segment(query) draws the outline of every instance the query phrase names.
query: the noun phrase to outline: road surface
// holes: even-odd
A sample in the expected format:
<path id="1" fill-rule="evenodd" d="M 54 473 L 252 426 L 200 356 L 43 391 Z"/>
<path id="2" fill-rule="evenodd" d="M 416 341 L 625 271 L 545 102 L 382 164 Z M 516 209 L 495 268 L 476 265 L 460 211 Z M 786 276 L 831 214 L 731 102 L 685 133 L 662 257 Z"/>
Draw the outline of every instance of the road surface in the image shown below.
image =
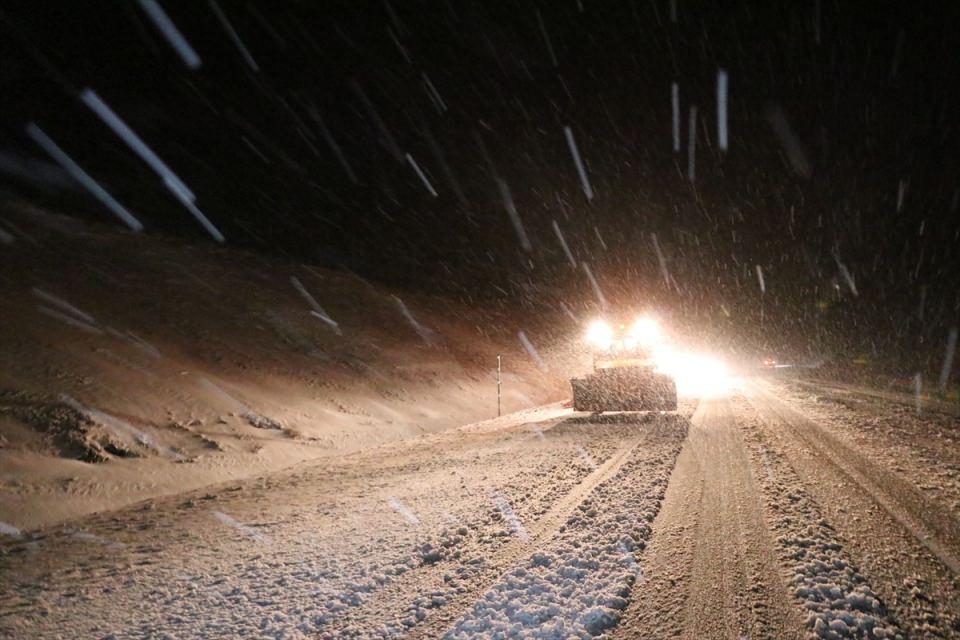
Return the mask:
<path id="1" fill-rule="evenodd" d="M 749 379 L 726 397 L 683 400 L 676 414 L 619 414 L 594 417 L 549 407 L 273 474 L 93 516 L 3 542 L 0 571 L 0 637 L 170 638 L 213 637 L 301 638 L 572 637 L 653 638 L 960 637 L 960 445 L 955 416 L 893 395 L 779 379 Z"/>

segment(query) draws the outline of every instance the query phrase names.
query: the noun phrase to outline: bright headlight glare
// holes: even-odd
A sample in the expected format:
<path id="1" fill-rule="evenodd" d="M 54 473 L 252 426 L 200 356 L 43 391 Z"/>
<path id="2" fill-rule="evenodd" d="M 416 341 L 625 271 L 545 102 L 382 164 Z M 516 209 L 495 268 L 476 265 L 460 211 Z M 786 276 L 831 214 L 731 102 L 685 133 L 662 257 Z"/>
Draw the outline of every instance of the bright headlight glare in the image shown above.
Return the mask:
<path id="1" fill-rule="evenodd" d="M 651 346 L 657 344 L 660 340 L 660 330 L 656 321 L 648 317 L 639 317 L 629 329 L 629 336 L 644 346 Z"/>
<path id="2" fill-rule="evenodd" d="M 613 341 L 613 330 L 607 323 L 601 320 L 594 320 L 588 327 L 585 337 L 587 342 L 596 347 L 605 349 L 609 347 Z"/>
<path id="3" fill-rule="evenodd" d="M 664 345 L 654 348 L 653 357 L 657 370 L 670 376 L 675 380 L 678 392 L 681 396 L 715 397 L 727 394 L 735 382 L 726 365 L 722 360 L 706 355 L 677 350 Z"/>

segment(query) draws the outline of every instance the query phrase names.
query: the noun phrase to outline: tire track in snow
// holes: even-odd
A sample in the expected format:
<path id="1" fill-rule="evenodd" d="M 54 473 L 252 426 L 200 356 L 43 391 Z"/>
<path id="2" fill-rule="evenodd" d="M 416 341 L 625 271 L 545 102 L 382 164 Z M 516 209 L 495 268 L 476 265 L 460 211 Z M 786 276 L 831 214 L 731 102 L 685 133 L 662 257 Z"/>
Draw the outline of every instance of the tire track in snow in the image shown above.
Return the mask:
<path id="1" fill-rule="evenodd" d="M 729 400 L 702 400 L 692 420 L 689 435 L 672 474 L 661 511 L 653 526 L 653 535 L 641 560 L 647 579 L 634 587 L 633 599 L 613 637 L 621 638 L 732 638 L 752 637 L 803 638 L 803 622 L 788 603 L 787 590 L 779 571 L 772 539 L 762 516 L 760 495 L 747 452 L 734 426 Z"/>
<path id="2" fill-rule="evenodd" d="M 642 443 L 656 434 L 657 430 L 645 430 L 642 434 L 629 440 L 570 491 L 553 505 L 550 510 L 534 523 L 526 525 L 527 538 L 514 538 L 487 561 L 482 577 L 474 587 L 452 599 L 443 607 L 437 610 L 426 620 L 414 628 L 405 637 L 411 639 L 440 637 L 453 622 L 468 612 L 474 603 L 486 592 L 495 586 L 502 576 L 519 562 L 530 556 L 558 533 L 560 529 L 577 508 L 594 489 L 614 476 L 628 460 L 632 452 Z"/>
<path id="3" fill-rule="evenodd" d="M 883 390 L 837 382 L 823 382 L 798 379 L 792 380 L 805 388 L 870 399 L 877 399 L 913 407 L 917 405 L 918 395 L 890 390 Z M 954 416 L 960 416 L 960 407 L 955 403 L 945 401 L 922 394 L 919 398 L 921 410 L 925 412 L 932 411 Z"/>
<path id="4" fill-rule="evenodd" d="M 960 526 L 949 513 L 914 487 L 888 471 L 880 468 L 798 411 L 779 400 L 766 389 L 752 384 L 751 401 L 761 414 L 784 424 L 809 447 L 831 462 L 840 473 L 855 483 L 875 502 L 955 574 L 960 574 L 960 558 L 954 550 L 960 550 Z"/>
<path id="5" fill-rule="evenodd" d="M 960 526 L 943 506 L 924 495 L 912 484 L 874 463 L 798 410 L 775 396 L 768 385 L 753 382 L 748 385 L 748 399 L 766 423 L 775 439 L 785 437 L 800 445 L 785 449 L 805 484 L 825 510 L 841 535 L 850 541 L 860 563 L 870 575 L 872 585 L 911 633 L 922 637 L 931 634 L 950 637 L 960 631 L 960 595 L 957 590 L 960 546 Z"/>
<path id="6" fill-rule="evenodd" d="M 763 500 L 764 517 L 777 543 L 783 575 L 791 584 L 793 599 L 804 613 L 807 627 L 815 637 L 833 638 L 904 638 L 896 618 L 884 605 L 852 560 L 849 552 L 785 455 L 772 448 L 761 417 L 745 399 L 737 399 L 738 428 L 753 461 L 755 472 L 763 467 L 764 473 L 757 473 Z"/>

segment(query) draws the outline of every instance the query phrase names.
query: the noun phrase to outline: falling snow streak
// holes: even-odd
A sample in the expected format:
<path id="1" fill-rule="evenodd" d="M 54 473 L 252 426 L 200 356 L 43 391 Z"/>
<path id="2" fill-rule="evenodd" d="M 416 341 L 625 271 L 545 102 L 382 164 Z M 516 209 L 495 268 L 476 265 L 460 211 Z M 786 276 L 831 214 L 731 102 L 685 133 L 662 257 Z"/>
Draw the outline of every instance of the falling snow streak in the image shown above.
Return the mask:
<path id="1" fill-rule="evenodd" d="M 190 198 L 190 193 L 182 191 L 181 183 L 171 181 L 168 176 L 163 179 L 165 185 L 200 223 L 215 240 L 221 243 L 225 242 L 225 238 L 219 230 L 194 203 Z"/>
<path id="2" fill-rule="evenodd" d="M 667 263 L 658 241 L 657 236 L 654 232 L 650 234 L 652 244 L 657 257 L 660 269 L 666 286 L 670 287 L 670 275 L 667 267 Z"/>
<path id="3" fill-rule="evenodd" d="M 840 272 L 849 288 L 851 292 L 854 296 L 858 296 L 858 293 L 854 279 L 848 268 L 842 263 L 838 263 L 838 267 Z"/>
<path id="4" fill-rule="evenodd" d="M 432 342 L 434 335 L 433 331 L 416 320 L 411 312 L 404 302 L 399 297 L 392 295 L 401 313 L 423 340 L 428 343 Z"/>
<path id="5" fill-rule="evenodd" d="M 237 530 L 244 535 L 262 543 L 268 542 L 267 538 L 248 525 L 244 525 L 232 517 L 220 511 L 212 511 L 213 516 L 222 523 L 227 525 Z"/>
<path id="6" fill-rule="evenodd" d="M 408 64 L 412 64 L 412 61 L 408 52 L 402 44 L 398 38 L 396 34 L 392 28 L 388 26 L 386 29 L 391 39 L 394 43 L 397 48 Z"/>
<path id="7" fill-rule="evenodd" d="M 792 167 L 797 174 L 803 177 L 810 177 L 812 169 L 802 144 L 790 125 L 782 109 L 777 105 L 768 111 L 767 118 L 777 137 Z"/>
<path id="8" fill-rule="evenodd" d="M 185 184 L 174 173 L 126 124 L 92 89 L 86 87 L 81 94 L 80 99 L 113 131 L 163 179 L 177 185 L 177 187 L 191 202 L 195 200 L 195 196 Z"/>
<path id="9" fill-rule="evenodd" d="M 162 355 L 157 348 L 130 331 L 121 332 L 110 327 L 105 327 L 108 334 L 135 347 L 154 359 L 161 359 Z M 152 375 L 145 371 L 150 377 Z"/>
<path id="10" fill-rule="evenodd" d="M 548 51 L 552 64 L 554 68 L 558 67 L 558 61 L 548 32 L 540 11 L 537 9 L 536 14 L 540 30 Z"/>
<path id="11" fill-rule="evenodd" d="M 957 327 L 952 327 L 949 331 L 946 350 L 939 380 L 939 387 L 941 391 L 945 391 L 951 373 L 957 345 L 958 331 Z"/>
<path id="12" fill-rule="evenodd" d="M 314 105 L 307 110 L 317 125 L 324 140 L 353 184 L 358 184 L 358 180 L 352 168 L 339 145 L 336 141 L 326 124 L 319 111 Z"/>
<path id="13" fill-rule="evenodd" d="M 672 127 L 673 149 L 674 153 L 679 153 L 681 149 L 680 114 L 679 85 L 675 81 L 671 86 Z"/>
<path id="14" fill-rule="evenodd" d="M 438 195 L 434 188 L 412 155 L 408 152 L 406 154 L 406 158 L 430 194 L 436 198 Z"/>
<path id="15" fill-rule="evenodd" d="M 697 118 L 697 105 L 692 105 L 689 110 L 688 131 L 688 178 L 691 182 L 695 182 L 696 163 L 696 140 L 697 132 L 696 128 Z"/>
<path id="16" fill-rule="evenodd" d="M 426 139 L 432 153 L 437 162 L 441 167 L 444 173 L 446 179 L 458 201 L 464 209 L 469 209 L 469 203 L 458 179 L 447 161 L 446 157 L 441 147 L 428 127 L 424 125 L 423 134 Z"/>
<path id="17" fill-rule="evenodd" d="M 547 371 L 548 367 L 526 335 L 524 331 L 519 331 L 517 335 L 523 347 L 529 356 L 542 371 Z"/>
<path id="18" fill-rule="evenodd" d="M 594 460 L 582 445 L 578 444 L 577 443 L 576 448 L 582 460 L 588 468 L 593 469 L 597 468 L 596 462 Z"/>
<path id="19" fill-rule="evenodd" d="M 365 111 L 370 119 L 376 126 L 380 132 L 381 142 L 392 156 L 400 163 L 403 159 L 403 154 L 398 144 L 377 111 L 374 105 L 358 82 L 352 79 L 350 83 L 352 89 L 360 101 Z"/>
<path id="20" fill-rule="evenodd" d="M 55 160 L 65 170 L 132 230 L 138 232 L 143 229 L 143 225 L 125 208 L 75 162 L 38 126 L 31 122 L 26 127 L 27 134 Z"/>
<path id="21" fill-rule="evenodd" d="M 74 179 L 58 165 L 34 157 L 22 157 L 16 154 L 0 151 L 0 171 L 21 180 L 43 188 L 49 188 L 57 190 L 75 190 L 77 185 Z"/>
<path id="22" fill-rule="evenodd" d="M 403 36 L 408 34 L 409 31 L 401 20 L 388 0 L 384 0 L 384 5 L 390 19 L 399 34 Z"/>
<path id="23" fill-rule="evenodd" d="M 607 302 L 593 273 L 588 263 L 584 261 L 581 264 L 586 274 L 602 309 L 607 309 Z"/>
<path id="24" fill-rule="evenodd" d="M 495 177 L 497 176 L 496 166 L 479 130 L 475 129 L 473 133 L 478 146 L 484 159 L 486 165 L 491 175 Z M 484 124 L 482 120 L 479 123 Z"/>
<path id="25" fill-rule="evenodd" d="M 342 335 L 342 331 L 339 326 L 338 323 L 328 316 L 321 312 L 319 312 L 311 309 L 310 314 L 319 319 L 329 325 L 334 331 L 338 335 Z"/>
<path id="26" fill-rule="evenodd" d="M 916 372 L 913 378 L 914 386 L 915 406 L 915 410 L 918 415 L 922 412 L 922 376 L 921 372 Z"/>
<path id="27" fill-rule="evenodd" d="M 105 427 L 121 438 L 130 437 L 140 444 L 158 453 L 178 459 L 183 459 L 182 455 L 171 449 L 161 449 L 150 435 L 138 429 L 125 421 L 93 408 L 85 406 L 69 396 L 63 394 L 58 397 L 59 401 L 73 409 L 93 422 Z"/>
<path id="28" fill-rule="evenodd" d="M 71 536 L 75 539 L 98 544 L 113 549 L 122 549 L 126 547 L 125 543 L 111 540 L 85 531 L 77 530 L 71 531 Z"/>
<path id="29" fill-rule="evenodd" d="M 208 0 L 209 5 L 234 44 L 240 52 L 246 62 L 254 72 L 259 72 L 259 67 L 247 48 L 242 41 L 231 23 L 225 14 L 216 2 L 216 0 Z"/>
<path id="30" fill-rule="evenodd" d="M 678 20 L 677 0 L 670 0 L 669 6 L 670 18 L 671 23 L 677 24 Z"/>
<path id="31" fill-rule="evenodd" d="M 95 335 L 102 335 L 103 331 L 98 327 L 90 325 L 71 317 L 56 310 L 43 306 L 38 306 L 37 310 L 43 314 L 60 321 L 69 326 L 74 327 Z"/>
<path id="32" fill-rule="evenodd" d="M 338 336 L 343 334 L 337 322 L 332 319 L 319 304 L 313 296 L 305 287 L 296 276 L 291 276 L 290 280 L 294 287 L 307 302 L 311 309 L 311 315 L 320 319 L 330 326 Z"/>
<path id="33" fill-rule="evenodd" d="M 571 266 L 575 269 L 577 268 L 577 263 L 566 241 L 556 220 L 552 220 L 552 227 L 560 243 L 564 253 Z"/>
<path id="34" fill-rule="evenodd" d="M 766 289 L 764 276 L 762 268 L 760 265 L 755 265 L 755 269 L 759 285 L 761 292 L 765 294 Z"/>
<path id="35" fill-rule="evenodd" d="M 503 202 L 514 228 L 523 249 L 528 252 L 532 251 L 532 247 L 513 201 L 509 187 L 505 181 L 498 177 L 497 182 Z"/>
<path id="36" fill-rule="evenodd" d="M 718 145 L 722 151 L 728 151 L 728 76 L 727 71 L 723 69 L 719 69 L 717 73 L 716 89 Z"/>
<path id="37" fill-rule="evenodd" d="M 247 9 L 276 43 L 280 49 L 287 49 L 287 42 L 286 40 L 257 8 L 252 2 L 246 4 Z"/>
<path id="38" fill-rule="evenodd" d="M 200 377 L 198 380 L 199 384 L 209 391 L 233 410 L 239 413 L 246 413 L 250 411 L 249 407 L 245 404 L 205 377 Z"/>
<path id="39" fill-rule="evenodd" d="M 1 219 L 8 231 L 6 235 L 10 235 L 11 239 L 15 239 L 16 236 L 18 236 L 24 239 L 34 246 L 40 245 L 36 238 L 26 232 L 8 219 Z M 17 234 L 14 236 L 11 234 Z"/>
<path id="40" fill-rule="evenodd" d="M 501 492 L 495 490 L 491 492 L 491 501 L 500 511 L 503 519 L 514 535 L 521 539 L 526 539 L 529 537 L 522 524 L 506 498 Z"/>
<path id="41" fill-rule="evenodd" d="M 388 504 L 409 523 L 415 525 L 419 525 L 420 521 L 409 508 L 404 505 L 401 501 L 394 497 L 390 497 L 388 500 Z"/>
<path id="42" fill-rule="evenodd" d="M 65 300 L 34 286 L 31 290 L 33 295 L 51 305 L 74 316 L 78 319 L 91 325 L 97 325 L 97 322 L 93 316 L 79 309 Z"/>
<path id="43" fill-rule="evenodd" d="M 601 245 L 604 251 L 607 251 L 608 249 L 607 245 L 602 236 L 597 226 L 594 226 L 593 229 L 597 238 Z"/>
<path id="44" fill-rule="evenodd" d="M 200 57 L 187 41 L 156 0 L 138 0 L 140 6 L 171 46 L 181 58 L 188 68 L 194 70 L 199 69 L 202 63 Z"/>
<path id="45" fill-rule="evenodd" d="M 426 72 L 422 72 L 421 77 L 429 97 L 434 104 L 439 113 L 442 114 L 446 111 L 448 107 Z"/>
<path id="46" fill-rule="evenodd" d="M 571 129 L 569 126 L 565 126 L 564 131 L 568 146 L 575 163 L 583 188 L 585 194 L 588 200 L 592 200 L 594 195 L 592 188 L 589 181 Z"/>

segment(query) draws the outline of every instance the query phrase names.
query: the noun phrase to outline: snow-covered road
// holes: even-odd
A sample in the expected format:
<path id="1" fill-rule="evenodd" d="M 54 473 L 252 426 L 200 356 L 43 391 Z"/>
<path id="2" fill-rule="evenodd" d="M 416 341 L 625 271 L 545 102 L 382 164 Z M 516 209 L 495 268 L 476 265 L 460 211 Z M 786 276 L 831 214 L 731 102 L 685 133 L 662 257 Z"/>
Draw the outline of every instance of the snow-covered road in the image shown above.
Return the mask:
<path id="1" fill-rule="evenodd" d="M 960 635 L 957 559 L 960 554 L 960 451 L 954 416 L 917 412 L 891 397 L 844 398 L 842 387 L 815 387 L 782 380 L 754 380 L 729 397 L 683 401 L 677 414 L 588 416 L 554 407 L 384 446 L 358 454 L 96 515 L 50 529 L 4 537 L 0 562 L 0 637 L 93 638 L 589 637 L 728 638 L 954 637 Z"/>
<path id="2" fill-rule="evenodd" d="M 688 440 L 677 462 L 660 518 L 656 522 L 651 542 L 642 560 L 651 582 L 635 595 L 617 635 L 628 637 L 672 638 L 729 638 L 751 637 L 801 638 L 802 620 L 789 600 L 787 589 L 779 574 L 774 542 L 764 523 L 761 504 L 748 453 L 736 428 L 731 405 L 726 399 L 702 401 L 692 419 Z"/>

